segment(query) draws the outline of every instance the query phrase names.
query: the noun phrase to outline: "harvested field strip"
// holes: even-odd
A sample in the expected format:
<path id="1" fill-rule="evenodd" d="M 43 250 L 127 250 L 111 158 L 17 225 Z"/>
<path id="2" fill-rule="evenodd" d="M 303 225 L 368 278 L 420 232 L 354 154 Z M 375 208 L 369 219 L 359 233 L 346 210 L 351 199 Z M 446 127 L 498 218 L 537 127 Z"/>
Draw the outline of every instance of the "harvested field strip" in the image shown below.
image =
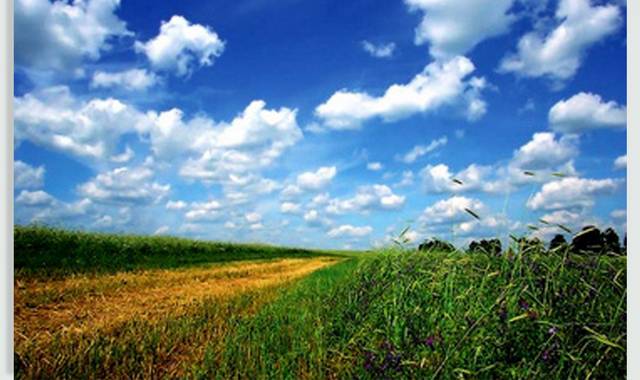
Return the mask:
<path id="1" fill-rule="evenodd" d="M 108 330 L 131 319 L 140 318 L 151 321 L 184 314 L 190 305 L 207 298 L 227 298 L 258 289 L 275 286 L 304 276 L 318 269 L 336 262 L 336 258 L 314 258 L 310 259 L 288 259 L 263 262 L 246 262 L 221 266 L 196 267 L 182 270 L 153 270 L 92 277 L 77 276 L 57 281 L 17 281 L 14 292 L 15 302 L 15 320 L 16 344 L 20 345 L 21 340 L 47 341 L 53 334 L 60 332 L 79 333 L 96 330 Z"/>

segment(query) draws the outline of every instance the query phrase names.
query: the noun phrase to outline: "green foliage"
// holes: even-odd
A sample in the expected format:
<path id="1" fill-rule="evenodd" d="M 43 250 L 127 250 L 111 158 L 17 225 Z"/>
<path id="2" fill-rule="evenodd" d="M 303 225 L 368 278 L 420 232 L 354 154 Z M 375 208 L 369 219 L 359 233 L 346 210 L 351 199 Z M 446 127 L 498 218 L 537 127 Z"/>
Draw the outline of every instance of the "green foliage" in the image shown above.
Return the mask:
<path id="1" fill-rule="evenodd" d="M 243 318 L 234 333 L 227 335 L 221 363 L 211 362 L 198 369 L 201 377 L 236 378 L 431 378 L 439 376 L 446 378 L 623 378 L 626 370 L 626 261 L 624 257 L 586 257 L 571 254 L 567 249 L 555 255 L 546 255 L 543 250 L 533 251 L 528 245 L 526 252 L 516 251 L 512 257 L 433 252 L 387 252 L 358 262 L 352 261 L 319 272 L 302 281 L 296 288 L 262 309 L 256 315 Z"/>
<path id="2" fill-rule="evenodd" d="M 152 237 L 128 235 L 116 235 L 63 230 L 38 226 L 16 226 L 14 230 L 14 268 L 21 275 L 36 275 L 59 276 L 73 273 L 92 272 L 100 273 L 153 268 L 173 268 L 217 262 L 280 258 L 299 258 L 332 255 L 340 255 L 340 252 L 315 251 L 307 249 L 278 247 L 254 244 L 238 244 L 192 240 L 173 237 Z"/>

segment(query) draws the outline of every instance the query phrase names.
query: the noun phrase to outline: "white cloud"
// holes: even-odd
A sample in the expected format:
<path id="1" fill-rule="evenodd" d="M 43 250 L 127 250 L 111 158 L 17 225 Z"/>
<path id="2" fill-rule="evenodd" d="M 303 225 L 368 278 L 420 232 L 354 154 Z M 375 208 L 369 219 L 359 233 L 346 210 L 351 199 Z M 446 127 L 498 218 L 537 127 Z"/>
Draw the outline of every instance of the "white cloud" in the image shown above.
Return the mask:
<path id="1" fill-rule="evenodd" d="M 610 216 L 615 219 L 626 219 L 627 217 L 627 211 L 623 209 L 616 209 L 611 212 Z"/>
<path id="2" fill-rule="evenodd" d="M 328 231 L 327 235 L 330 237 L 341 237 L 345 236 L 350 237 L 363 237 L 369 235 L 373 231 L 372 227 L 368 226 L 355 226 L 347 224 L 348 225 L 341 225 L 332 229 Z"/>
<path id="3" fill-rule="evenodd" d="M 300 212 L 300 205 L 296 203 L 290 202 L 284 202 L 280 205 L 280 209 L 281 213 L 290 214 L 294 214 Z"/>
<path id="4" fill-rule="evenodd" d="M 407 164 L 410 164 L 414 162 L 419 158 L 447 144 L 448 141 L 446 135 L 438 139 L 433 140 L 427 145 L 417 145 L 411 150 L 402 156 L 395 157 L 400 161 L 401 161 Z"/>
<path id="5" fill-rule="evenodd" d="M 158 83 L 159 79 L 155 74 L 144 69 L 131 69 L 126 71 L 114 72 L 110 72 L 98 71 L 94 72 L 90 85 L 91 88 L 115 88 L 119 87 L 129 91 L 139 91 L 148 89 Z"/>
<path id="6" fill-rule="evenodd" d="M 109 41 L 116 37 L 128 36 L 133 34 L 127 30 L 125 22 L 119 19 L 115 12 L 120 4 L 119 0 L 60 1 L 38 0 L 18 0 L 14 2 L 15 60 L 17 65 L 36 69 L 66 71 L 72 73 L 78 69 L 83 59 L 98 60 L 103 52 L 110 49 Z"/>
<path id="7" fill-rule="evenodd" d="M 178 154 L 186 154 L 190 156 L 180 169 L 180 174 L 186 178 L 198 179 L 207 182 L 235 182 L 233 178 L 257 178 L 254 172 L 272 164 L 284 151 L 302 138 L 302 133 L 296 121 L 296 111 L 285 108 L 274 110 L 265 109 L 264 101 L 253 101 L 243 112 L 229 123 L 224 122 L 216 124 L 205 118 L 195 118 L 187 123 L 182 122 L 182 111 L 173 110 L 155 116 L 155 125 L 151 132 L 152 149 L 156 155 L 167 160 Z"/>
<path id="8" fill-rule="evenodd" d="M 371 171 L 377 171 L 382 170 L 383 166 L 380 162 L 369 162 L 367 165 L 367 169 Z"/>
<path id="9" fill-rule="evenodd" d="M 428 43 L 430 54 L 434 57 L 440 59 L 467 53 L 484 40 L 506 33 L 515 18 L 509 11 L 513 4 L 514 0 L 478 0 L 474 1 L 456 0 L 445 1 L 433 0 L 404 0 L 412 11 L 421 11 L 424 15 L 420 24 L 415 30 L 415 43 L 419 45 Z"/>
<path id="10" fill-rule="evenodd" d="M 501 61 L 500 70 L 504 72 L 514 72 L 522 76 L 535 77 L 546 76 L 557 81 L 565 80 L 574 76 L 580 66 L 588 48 L 617 31 L 622 23 L 620 8 L 612 4 L 592 6 L 589 0 L 560 0 L 555 15 L 557 23 L 556 28 L 547 33 L 540 28 L 524 35 L 518 43 L 517 53 L 508 55 Z"/>
<path id="11" fill-rule="evenodd" d="M 254 223 L 249 226 L 250 229 L 255 231 L 256 230 L 260 230 L 264 228 L 264 225 L 261 223 Z"/>
<path id="12" fill-rule="evenodd" d="M 204 202 L 194 202 L 190 204 L 189 209 L 185 214 L 185 218 L 189 223 L 207 222 L 218 221 L 223 216 L 220 212 L 222 207 L 221 203 L 215 200 L 211 200 Z"/>
<path id="13" fill-rule="evenodd" d="M 166 235 L 170 230 L 169 226 L 167 226 L 165 225 L 158 228 L 154 233 L 154 235 Z"/>
<path id="14" fill-rule="evenodd" d="M 472 62 L 465 57 L 459 56 L 444 62 L 433 62 L 426 66 L 422 73 L 418 74 L 407 84 L 394 84 L 387 89 L 384 95 L 377 97 L 372 96 L 364 92 L 352 92 L 344 89 L 335 93 L 324 103 L 316 107 L 315 115 L 322 120 L 325 127 L 338 130 L 359 129 L 364 121 L 378 117 L 387 122 L 399 120 L 418 113 L 423 113 L 436 110 L 442 106 L 461 101 L 468 95 L 464 101 L 468 103 L 478 98 L 478 82 L 464 80 L 475 68 Z M 475 114 L 467 116 L 478 117 L 480 112 L 476 110 Z"/>
<path id="15" fill-rule="evenodd" d="M 623 155 L 616 158 L 614 162 L 614 168 L 617 169 L 626 169 L 627 167 L 627 155 Z"/>
<path id="16" fill-rule="evenodd" d="M 249 213 L 245 214 L 245 218 L 249 223 L 254 224 L 259 222 L 262 220 L 262 216 L 260 213 L 254 212 Z"/>
<path id="17" fill-rule="evenodd" d="M 44 185 L 45 166 L 34 167 L 17 159 L 14 163 L 14 188 L 19 189 L 31 189 L 40 188 Z"/>
<path id="18" fill-rule="evenodd" d="M 186 208 L 187 206 L 186 202 L 182 201 L 178 200 L 180 201 L 168 201 L 166 204 L 166 209 L 171 210 L 182 210 Z"/>
<path id="19" fill-rule="evenodd" d="M 428 192 L 436 193 L 449 192 L 462 192 L 482 189 L 488 184 L 487 179 L 493 169 L 489 166 L 483 166 L 472 164 L 463 170 L 455 174 L 451 173 L 448 166 L 444 164 L 439 164 L 434 166 L 428 165 L 419 172 L 422 179 L 423 188 Z M 454 179 L 460 181 L 461 183 L 455 182 Z"/>
<path id="20" fill-rule="evenodd" d="M 400 187 L 405 187 L 413 185 L 414 181 L 414 175 L 413 171 L 409 170 L 407 170 L 402 172 L 402 176 L 400 181 L 394 185 Z"/>
<path id="21" fill-rule="evenodd" d="M 565 209 L 577 207 L 582 208 L 592 207 L 595 202 L 594 198 L 599 195 L 611 194 L 619 187 L 620 181 L 612 179 L 588 179 L 573 177 L 564 178 L 544 184 L 541 190 L 534 195 L 527 203 L 527 207 L 534 210 L 541 209 L 549 210 L 560 209 Z"/>
<path id="22" fill-rule="evenodd" d="M 295 185 L 290 184 L 284 187 L 280 194 L 284 199 L 290 199 L 295 197 L 303 193 L 302 189 Z"/>
<path id="23" fill-rule="evenodd" d="M 29 206 L 47 206 L 52 204 L 56 201 L 51 195 L 41 190 L 34 191 L 22 190 L 16 199 L 16 203 L 20 205 Z"/>
<path id="24" fill-rule="evenodd" d="M 15 136 L 18 141 L 27 140 L 46 147 L 82 158 L 101 159 L 105 160 L 118 154 L 117 150 L 120 137 L 127 133 L 142 133 L 148 125 L 148 119 L 136 109 L 112 98 L 83 101 L 74 98 L 66 86 L 57 86 L 36 91 L 14 99 Z"/>
<path id="25" fill-rule="evenodd" d="M 370 42 L 365 40 L 366 41 L 362 41 L 362 48 L 373 57 L 380 58 L 389 58 L 393 56 L 394 51 L 396 47 L 395 43 L 391 42 L 392 43 L 380 44 L 376 45 Z"/>
<path id="26" fill-rule="evenodd" d="M 352 212 L 368 213 L 373 210 L 395 210 L 401 208 L 404 204 L 405 200 L 405 196 L 401 196 L 394 194 L 388 186 L 376 184 L 371 186 L 363 186 L 359 187 L 356 193 L 353 197 L 345 199 L 331 199 L 326 207 L 326 211 L 332 214 L 342 214 Z"/>
<path id="27" fill-rule="evenodd" d="M 560 166 L 578 155 L 577 138 L 570 136 L 563 136 L 556 140 L 555 134 L 547 132 L 534 133 L 531 140 L 519 148 L 514 152 L 514 156 L 510 165 L 516 167 L 520 170 L 534 170 L 545 169 Z"/>
<path id="28" fill-rule="evenodd" d="M 169 194 L 170 189 L 170 185 L 163 185 L 152 181 L 154 174 L 148 167 L 141 166 L 136 168 L 122 167 L 106 172 L 101 173 L 87 182 L 78 186 L 78 192 L 82 195 L 98 203 L 122 203 L 145 204 L 156 203 Z"/>
<path id="29" fill-rule="evenodd" d="M 127 145 L 124 152 L 110 157 L 110 161 L 118 164 L 122 164 L 127 162 L 131 160 L 135 155 L 135 152 Z"/>
<path id="30" fill-rule="evenodd" d="M 556 131 L 566 133 L 579 133 L 598 128 L 626 128 L 626 106 L 618 105 L 615 101 L 604 102 L 600 96 L 595 94 L 581 92 L 566 100 L 562 100 L 558 102 L 550 109 L 548 117 L 551 128 Z"/>
<path id="31" fill-rule="evenodd" d="M 303 218 L 304 218 L 305 221 L 311 223 L 315 222 L 319 220 L 319 214 L 316 209 L 312 209 L 305 213 Z"/>
<path id="32" fill-rule="evenodd" d="M 337 170 L 335 166 L 329 167 L 321 167 L 314 172 L 305 172 L 297 176 L 297 185 L 300 189 L 309 190 L 320 190 L 328 186 L 337 173 Z"/>
<path id="33" fill-rule="evenodd" d="M 473 217 L 464 209 L 468 209 L 482 216 L 485 206 L 480 200 L 459 196 L 454 196 L 445 200 L 441 200 L 426 208 L 421 215 L 419 219 L 421 223 L 427 226 L 432 225 L 452 224 L 465 222 L 473 220 Z"/>
<path id="34" fill-rule="evenodd" d="M 208 27 L 198 24 L 192 24 L 182 16 L 175 15 L 167 22 L 162 22 L 159 34 L 145 43 L 136 40 L 135 47 L 136 51 L 146 55 L 155 70 L 174 71 L 179 76 L 187 76 L 191 74 L 195 66 L 203 67 L 213 65 L 215 59 L 221 56 L 225 47 L 225 42 L 220 39 L 217 33 Z"/>

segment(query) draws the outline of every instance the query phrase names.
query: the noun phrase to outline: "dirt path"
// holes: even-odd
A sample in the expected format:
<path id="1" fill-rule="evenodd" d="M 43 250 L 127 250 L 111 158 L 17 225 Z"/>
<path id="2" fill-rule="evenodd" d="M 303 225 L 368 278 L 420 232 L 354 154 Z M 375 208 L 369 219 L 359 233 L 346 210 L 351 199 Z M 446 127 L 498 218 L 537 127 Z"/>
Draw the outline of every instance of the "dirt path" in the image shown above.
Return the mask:
<path id="1" fill-rule="evenodd" d="M 155 270 L 99 276 L 76 276 L 62 280 L 21 282 L 17 279 L 14 289 L 14 322 L 16 342 L 25 341 L 45 341 L 57 332 L 80 333 L 95 330 L 109 329 L 133 318 L 143 318 L 147 320 L 155 320 L 185 313 L 189 306 L 207 298 L 228 298 L 246 292 L 279 285 L 304 276 L 316 270 L 337 262 L 336 258 L 314 258 L 310 259 L 288 259 L 254 262 L 246 262 L 173 270 Z"/>

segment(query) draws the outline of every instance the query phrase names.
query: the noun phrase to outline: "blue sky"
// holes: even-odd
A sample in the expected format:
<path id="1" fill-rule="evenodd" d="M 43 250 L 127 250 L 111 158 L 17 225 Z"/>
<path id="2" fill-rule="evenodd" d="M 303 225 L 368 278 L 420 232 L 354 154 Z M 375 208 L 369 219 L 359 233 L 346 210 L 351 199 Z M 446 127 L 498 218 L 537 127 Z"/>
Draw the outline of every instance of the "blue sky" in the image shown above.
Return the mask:
<path id="1" fill-rule="evenodd" d="M 393 1 L 316 1 L 158 2 L 103 0 L 74 1 L 17 0 L 15 4 L 14 183 L 15 223 L 37 223 L 99 231 L 173 235 L 209 239 L 334 248 L 363 248 L 385 245 L 407 225 L 412 243 L 437 235 L 463 246 L 473 239 L 529 233 L 547 239 L 561 231 L 554 223 L 577 229 L 588 223 L 626 232 L 626 2 L 620 1 L 559 0 Z M 482 218 L 476 221 L 464 208 L 476 211 Z"/>

